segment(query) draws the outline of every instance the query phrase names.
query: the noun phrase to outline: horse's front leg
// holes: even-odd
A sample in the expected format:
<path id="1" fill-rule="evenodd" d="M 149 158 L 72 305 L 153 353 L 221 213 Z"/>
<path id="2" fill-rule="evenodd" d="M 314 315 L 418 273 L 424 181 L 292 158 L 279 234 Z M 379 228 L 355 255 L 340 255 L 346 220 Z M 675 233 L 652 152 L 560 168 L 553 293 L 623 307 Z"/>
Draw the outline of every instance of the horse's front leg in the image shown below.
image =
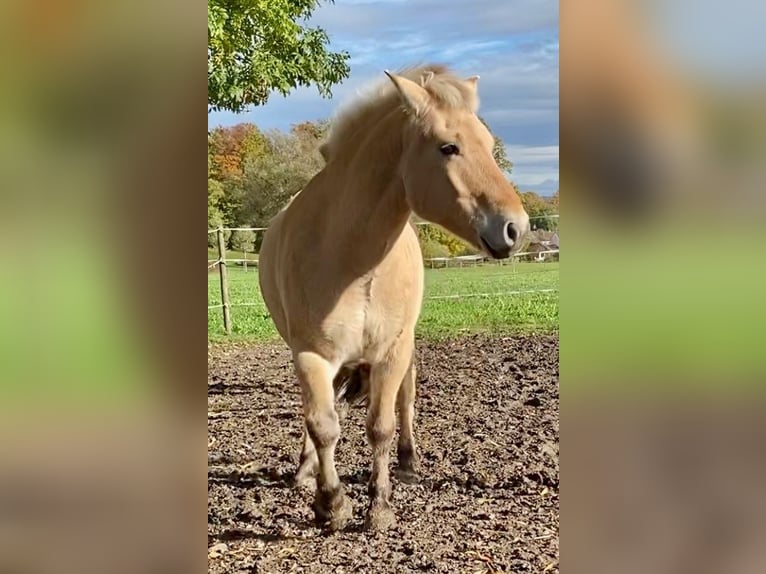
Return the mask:
<path id="1" fill-rule="evenodd" d="M 332 530 L 342 529 L 352 516 L 351 503 L 344 494 L 334 463 L 334 452 L 340 433 L 340 426 L 334 403 L 333 372 L 332 366 L 318 354 L 307 352 L 295 353 L 295 368 L 301 387 L 306 427 L 308 435 L 316 450 L 318 465 L 317 487 L 314 506 L 317 521 L 323 524 L 328 524 Z"/>
<path id="2" fill-rule="evenodd" d="M 411 335 L 402 337 L 381 362 L 371 366 L 366 431 L 373 453 L 372 471 L 368 488 L 370 500 L 364 527 L 371 530 L 384 530 L 395 523 L 395 517 L 391 504 L 391 486 L 389 472 L 389 456 L 396 424 L 395 414 L 398 391 L 407 372 L 410 368 L 414 342 Z"/>
<path id="3" fill-rule="evenodd" d="M 303 444 L 300 455 L 299 466 L 294 478 L 295 485 L 299 486 L 307 484 L 313 480 L 317 473 L 319 468 L 319 462 L 317 452 L 304 421 Z"/>

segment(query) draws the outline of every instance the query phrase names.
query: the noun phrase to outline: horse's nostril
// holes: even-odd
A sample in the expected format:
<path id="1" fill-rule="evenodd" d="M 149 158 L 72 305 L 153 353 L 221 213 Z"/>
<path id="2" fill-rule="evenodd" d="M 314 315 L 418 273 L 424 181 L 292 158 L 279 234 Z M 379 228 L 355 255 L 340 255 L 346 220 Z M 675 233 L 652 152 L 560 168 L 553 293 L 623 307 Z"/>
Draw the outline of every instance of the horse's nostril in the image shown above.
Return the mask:
<path id="1" fill-rule="evenodd" d="M 505 232 L 506 238 L 510 244 L 515 243 L 518 238 L 518 232 L 516 226 L 511 222 L 506 222 Z"/>

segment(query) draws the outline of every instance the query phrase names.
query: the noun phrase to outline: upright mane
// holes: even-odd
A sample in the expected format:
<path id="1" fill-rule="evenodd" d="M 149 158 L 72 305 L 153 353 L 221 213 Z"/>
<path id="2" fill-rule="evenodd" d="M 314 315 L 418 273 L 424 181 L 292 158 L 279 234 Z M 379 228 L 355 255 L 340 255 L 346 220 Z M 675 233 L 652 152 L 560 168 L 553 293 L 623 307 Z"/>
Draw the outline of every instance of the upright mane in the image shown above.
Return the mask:
<path id="1" fill-rule="evenodd" d="M 361 132 L 363 128 L 370 127 L 401 105 L 401 101 L 391 81 L 384 79 L 378 80 L 352 100 L 342 105 L 332 119 L 328 136 L 319 149 L 328 163 L 346 145 L 357 145 L 355 136 Z M 445 66 L 437 64 L 431 64 L 401 69 L 396 74 L 416 82 L 423 86 L 432 98 L 437 106 L 444 108 L 467 108 L 475 112 L 479 103 L 475 91 Z"/>

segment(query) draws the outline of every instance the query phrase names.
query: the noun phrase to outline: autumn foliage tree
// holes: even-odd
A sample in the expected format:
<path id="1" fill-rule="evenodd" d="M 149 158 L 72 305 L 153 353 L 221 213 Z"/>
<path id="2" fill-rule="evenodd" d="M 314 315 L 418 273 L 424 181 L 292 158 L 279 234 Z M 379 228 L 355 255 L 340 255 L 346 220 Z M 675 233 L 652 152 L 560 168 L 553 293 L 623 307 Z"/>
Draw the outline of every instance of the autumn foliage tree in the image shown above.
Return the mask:
<path id="1" fill-rule="evenodd" d="M 557 189 L 554 195 L 551 197 L 550 202 L 554 209 L 556 213 L 559 213 L 559 190 Z"/>
<path id="2" fill-rule="evenodd" d="M 268 140 L 253 123 L 242 123 L 229 127 L 217 127 L 210 132 L 208 140 L 210 168 L 210 176 L 219 181 L 226 181 L 241 178 L 244 172 L 245 163 L 251 159 L 264 154 L 268 148 Z"/>
<path id="3" fill-rule="evenodd" d="M 318 148 L 328 133 L 329 121 L 303 121 L 292 126 L 289 132 L 275 130 L 264 133 L 255 125 L 246 123 L 213 129 L 209 135 L 208 225 L 211 229 L 220 225 L 232 227 L 267 227 L 272 217 L 325 166 Z M 453 256 L 476 252 L 474 248 L 438 226 L 418 226 L 425 257 Z M 522 195 L 530 214 L 553 213 L 552 208 L 543 206 L 544 200 L 530 192 Z M 512 166 L 501 140 L 496 137 L 494 155 L 501 169 L 509 173 Z M 229 248 L 253 241 L 249 236 L 245 239 L 238 234 L 228 234 L 227 239 Z M 254 244 L 257 250 L 261 236 L 257 233 Z"/>
<path id="4" fill-rule="evenodd" d="M 324 162 L 318 149 L 327 129 L 327 121 L 317 122 L 303 122 L 292 127 L 291 131 L 287 133 L 276 130 L 266 133 L 261 132 L 255 125 L 246 123 L 228 127 L 218 127 L 210 132 L 208 140 L 209 149 L 208 224 L 212 228 L 222 224 L 226 226 L 266 226 L 275 213 L 323 167 Z M 229 235 L 227 241 L 230 247 L 240 243 L 239 235 Z"/>
<path id="5" fill-rule="evenodd" d="M 208 134 L 208 168 L 209 178 L 208 193 L 208 216 L 209 224 L 218 221 L 228 224 L 236 223 L 245 192 L 243 185 L 246 164 L 254 159 L 268 153 L 269 147 L 268 139 L 253 123 L 244 123 L 229 127 L 217 127 Z"/>
<path id="6" fill-rule="evenodd" d="M 552 230 L 556 228 L 556 219 L 549 216 L 559 213 L 553 204 L 533 191 L 527 191 L 519 193 L 523 205 L 530 218 L 530 223 L 533 228 L 547 230 Z"/>
<path id="7" fill-rule="evenodd" d="M 473 253 L 475 249 L 467 243 L 453 234 L 436 225 L 418 225 L 417 229 L 423 255 L 424 258 L 428 259 L 436 257 L 451 257 Z"/>
<path id="8" fill-rule="evenodd" d="M 241 222 L 255 226 L 267 226 L 270 220 L 287 202 L 291 197 L 302 189 L 324 166 L 324 161 L 318 150 L 327 126 L 320 122 L 303 122 L 292 127 L 289 133 L 274 131 L 268 134 L 268 153 L 253 157 L 246 165 L 243 181 L 244 198 L 239 216 Z"/>

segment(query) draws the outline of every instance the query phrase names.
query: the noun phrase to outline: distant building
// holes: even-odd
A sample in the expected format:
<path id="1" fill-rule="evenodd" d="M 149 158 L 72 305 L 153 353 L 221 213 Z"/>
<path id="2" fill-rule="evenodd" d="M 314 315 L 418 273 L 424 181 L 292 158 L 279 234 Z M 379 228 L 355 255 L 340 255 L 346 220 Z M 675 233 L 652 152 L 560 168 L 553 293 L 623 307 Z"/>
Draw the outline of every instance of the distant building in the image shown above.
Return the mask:
<path id="1" fill-rule="evenodd" d="M 558 254 L 554 253 L 546 253 L 552 251 L 557 251 L 559 248 L 559 237 L 557 232 L 542 230 L 537 229 L 528 233 L 527 245 L 522 251 L 529 254 L 525 257 L 527 261 L 534 261 L 541 262 L 547 260 L 558 260 Z"/>

